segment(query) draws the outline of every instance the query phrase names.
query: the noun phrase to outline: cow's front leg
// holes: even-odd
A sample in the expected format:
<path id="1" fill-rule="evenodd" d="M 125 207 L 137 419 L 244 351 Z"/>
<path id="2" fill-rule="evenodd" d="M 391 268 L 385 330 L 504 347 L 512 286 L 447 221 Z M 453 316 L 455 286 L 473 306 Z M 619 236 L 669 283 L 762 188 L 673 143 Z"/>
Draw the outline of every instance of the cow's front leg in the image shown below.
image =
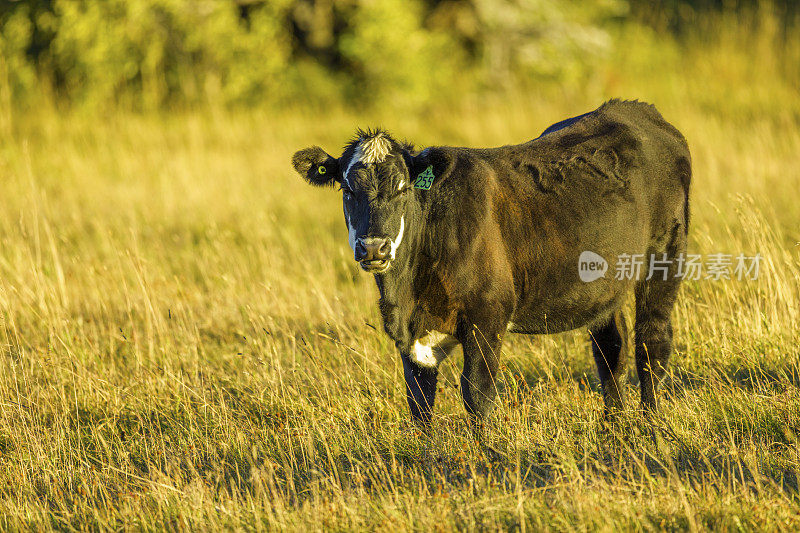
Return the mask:
<path id="1" fill-rule="evenodd" d="M 505 324 L 500 317 L 490 320 L 484 320 L 478 323 L 464 320 L 459 327 L 457 336 L 463 347 L 464 357 L 464 366 L 461 378 L 461 390 L 464 403 L 468 412 L 479 419 L 484 419 L 489 415 L 493 406 L 497 391 L 495 379 L 499 364 L 499 358 L 502 342 L 502 332 Z"/>
<path id="2" fill-rule="evenodd" d="M 425 367 L 412 360 L 408 354 L 403 354 L 402 356 L 408 401 L 413 420 L 424 426 L 430 426 L 431 412 L 434 404 L 439 370 L 434 366 Z"/>

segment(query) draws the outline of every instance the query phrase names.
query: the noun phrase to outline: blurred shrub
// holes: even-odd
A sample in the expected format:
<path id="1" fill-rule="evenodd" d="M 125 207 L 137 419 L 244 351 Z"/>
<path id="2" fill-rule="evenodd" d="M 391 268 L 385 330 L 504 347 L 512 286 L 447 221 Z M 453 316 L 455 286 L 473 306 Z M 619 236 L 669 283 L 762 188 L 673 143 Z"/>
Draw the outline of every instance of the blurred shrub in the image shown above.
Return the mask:
<path id="1" fill-rule="evenodd" d="M 508 85 L 518 77 L 543 76 L 560 78 L 582 68 L 608 47 L 608 35 L 599 27 L 608 17 L 625 13 L 625 0 L 275 0 L 21 0 L 0 4 L 0 83 L 17 103 L 39 93 L 54 93 L 68 101 L 92 105 L 119 103 L 151 109 L 173 103 L 278 104 L 293 101 L 344 99 L 367 103 L 384 102 L 419 104 L 479 86 Z"/>
<path id="2" fill-rule="evenodd" d="M 353 12 L 346 31 L 341 35 L 338 46 L 342 56 L 348 64 L 355 86 L 350 96 L 354 98 L 374 99 L 382 101 L 394 101 L 409 100 L 415 102 L 427 101 L 436 94 L 455 89 L 454 75 L 464 59 L 453 38 L 445 32 L 430 31 L 424 24 L 424 7 L 421 2 L 412 0 L 372 0 L 364 2 Z"/>
<path id="3" fill-rule="evenodd" d="M 437 96 L 455 96 L 467 89 L 513 85 L 521 79 L 567 79 L 591 66 L 592 61 L 608 52 L 611 40 L 603 26 L 615 18 L 619 19 L 628 12 L 627 0 L 367 0 L 359 2 L 351 0 L 295 1 L 291 21 L 297 31 L 295 35 L 302 53 L 346 76 L 352 90 L 346 95 L 354 98 L 396 102 L 406 100 L 418 102 Z"/>
<path id="4" fill-rule="evenodd" d="M 25 95 L 34 90 L 36 82 L 36 71 L 33 63 L 27 55 L 27 51 L 31 46 L 34 26 L 27 6 L 23 5 L 5 16 L 0 27 L 0 94 L 5 95 L 0 104 L 7 104 L 11 100 L 19 100 Z"/>
<path id="5" fill-rule="evenodd" d="M 342 101 L 369 104 L 417 105 L 457 97 L 470 90 L 515 86 L 521 82 L 549 80 L 576 85 L 612 51 L 615 22 L 631 23 L 632 11 L 642 21 L 650 3 L 641 0 L 17 0 L 0 2 L 0 102 L 33 103 L 39 95 L 54 95 L 68 102 L 97 106 L 116 104 L 145 108 L 197 104 L 252 105 Z M 663 0 L 652 5 L 655 13 L 696 13 L 692 5 L 710 5 L 717 0 Z"/>
<path id="6" fill-rule="evenodd" d="M 233 2 L 172 0 L 55 0 L 53 14 L 42 15 L 38 22 L 43 25 L 50 25 L 55 35 L 48 50 L 53 64 L 60 78 L 63 90 L 70 99 L 101 102 L 126 97 L 138 99 L 146 106 L 153 107 L 174 99 L 196 100 L 202 97 L 211 97 L 225 102 L 252 101 L 269 92 L 278 98 L 282 90 L 281 75 L 289 63 L 290 43 L 279 21 L 289 2 L 271 1 L 251 11 L 247 19 L 241 17 Z"/>
<path id="7" fill-rule="evenodd" d="M 627 14 L 628 6 L 625 0 L 560 1 L 544 0 L 516 0 L 512 1 L 472 0 L 471 5 L 475 20 L 471 25 L 475 30 L 475 47 L 488 81 L 503 85 L 514 82 L 516 77 L 552 78 L 561 80 L 572 79 L 588 69 L 609 51 L 612 42 L 606 30 L 608 23 Z"/>
<path id="8" fill-rule="evenodd" d="M 37 76 L 40 83 L 50 80 L 61 95 L 69 100 L 93 104 L 127 100 L 136 106 L 155 107 L 174 101 L 194 102 L 209 99 L 230 103 L 253 103 L 267 96 L 276 100 L 287 95 L 283 77 L 289 65 L 291 53 L 291 39 L 283 23 L 290 1 L 274 0 L 250 7 L 245 18 L 238 4 L 230 1 L 200 0 L 55 0 L 51 2 L 18 2 L 6 6 L 0 14 L 0 49 L 7 65 L 7 83 L 17 99 L 33 89 Z M 33 47 L 33 28 L 50 38 L 44 47 Z"/>

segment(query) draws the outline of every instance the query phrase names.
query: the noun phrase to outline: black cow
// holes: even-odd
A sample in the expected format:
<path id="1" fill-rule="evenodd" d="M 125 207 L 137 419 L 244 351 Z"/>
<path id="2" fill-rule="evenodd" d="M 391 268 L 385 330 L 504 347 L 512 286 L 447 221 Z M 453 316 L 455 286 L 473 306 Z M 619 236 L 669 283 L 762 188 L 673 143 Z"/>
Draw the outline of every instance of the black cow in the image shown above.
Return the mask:
<path id="1" fill-rule="evenodd" d="M 686 246 L 689 215 L 690 156 L 685 138 L 649 104 L 612 99 L 596 110 L 551 126 L 539 137 L 525 143 L 494 148 L 430 147 L 418 152 L 381 130 L 359 131 L 338 159 L 315 146 L 295 152 L 292 163 L 297 172 L 313 185 L 339 184 L 343 193 L 344 212 L 356 261 L 376 278 L 385 331 L 394 340 L 402 358 L 410 408 L 415 421 L 429 423 L 436 390 L 438 364 L 460 343 L 465 358 L 460 387 L 467 411 L 483 418 L 493 405 L 498 358 L 504 333 L 547 334 L 588 327 L 608 411 L 624 405 L 619 385 L 625 371 L 626 326 L 620 309 L 631 287 L 635 291 L 635 360 L 641 384 L 641 404 L 646 411 L 656 409 L 656 391 L 672 349 L 671 313 L 681 281 L 679 268 Z M 634 277 L 635 269 L 602 275 L 602 264 L 620 265 L 645 259 L 641 274 Z M 592 267 L 600 270 L 582 281 L 581 273 Z M 659 268 L 647 269 L 652 259 Z"/>

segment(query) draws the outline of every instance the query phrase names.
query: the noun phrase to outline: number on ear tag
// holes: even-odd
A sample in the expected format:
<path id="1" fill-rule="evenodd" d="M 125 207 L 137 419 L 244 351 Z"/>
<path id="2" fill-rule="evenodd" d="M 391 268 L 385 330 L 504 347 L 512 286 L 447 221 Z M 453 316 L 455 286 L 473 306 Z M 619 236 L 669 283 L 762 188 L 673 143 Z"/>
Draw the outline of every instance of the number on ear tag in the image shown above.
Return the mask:
<path id="1" fill-rule="evenodd" d="M 414 188 L 419 189 L 425 190 L 429 190 L 432 185 L 434 178 L 433 168 L 430 164 L 425 170 L 418 175 L 414 183 Z"/>

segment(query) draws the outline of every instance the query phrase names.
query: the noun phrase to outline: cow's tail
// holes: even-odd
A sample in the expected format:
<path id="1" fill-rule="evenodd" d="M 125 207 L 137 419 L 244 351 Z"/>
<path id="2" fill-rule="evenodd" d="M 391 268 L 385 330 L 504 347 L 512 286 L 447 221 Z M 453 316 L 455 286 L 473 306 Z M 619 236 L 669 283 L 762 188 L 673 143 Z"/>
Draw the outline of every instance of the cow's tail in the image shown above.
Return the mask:
<path id="1" fill-rule="evenodd" d="M 678 157 L 677 166 L 678 176 L 681 182 L 684 192 L 684 231 L 688 234 L 690 218 L 690 202 L 689 197 L 692 172 L 691 156 L 687 146 L 685 156 Z"/>

